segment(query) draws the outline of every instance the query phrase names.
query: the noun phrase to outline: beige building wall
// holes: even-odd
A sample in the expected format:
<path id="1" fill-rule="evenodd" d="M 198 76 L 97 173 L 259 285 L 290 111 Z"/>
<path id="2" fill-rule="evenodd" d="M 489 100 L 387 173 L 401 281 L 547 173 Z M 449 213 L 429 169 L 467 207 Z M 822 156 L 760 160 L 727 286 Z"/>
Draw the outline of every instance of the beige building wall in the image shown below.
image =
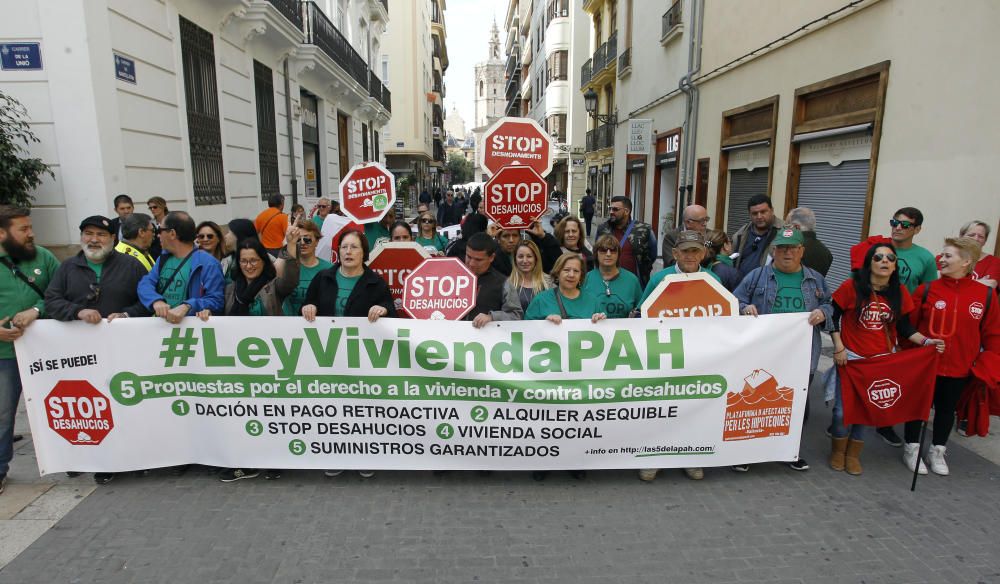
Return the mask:
<path id="1" fill-rule="evenodd" d="M 430 162 L 433 155 L 431 122 L 432 104 L 426 97 L 432 88 L 433 53 L 431 37 L 431 2 L 415 2 L 411 0 L 390 0 L 389 13 L 394 15 L 383 39 L 384 54 L 388 57 L 389 85 L 393 101 L 393 115 L 388 126 L 388 133 L 385 137 L 385 150 L 388 165 L 393 168 L 393 161 L 388 157 L 409 156 Z"/>
<path id="2" fill-rule="evenodd" d="M 1000 99 L 1000 82 L 992 57 L 1000 54 L 1000 38 L 994 30 L 1000 19 L 1000 3 L 987 0 L 971 0 L 959 4 L 908 0 L 881 0 L 847 8 L 847 0 L 817 0 L 810 2 L 780 2 L 776 0 L 746 0 L 742 2 L 706 2 L 703 60 L 696 157 L 711 157 L 708 205 L 714 222 L 726 219 L 714 212 L 718 194 L 722 112 L 777 95 L 778 109 L 770 194 L 778 214 L 785 211 L 795 89 L 885 61 L 890 63 L 868 230 L 868 234 L 888 234 L 888 220 L 898 207 L 914 206 L 922 210 L 927 219 L 915 242 L 938 251 L 945 236 L 956 234 L 961 224 L 976 217 L 994 226 L 987 250 L 994 251 L 1000 206 L 1000 148 L 995 137 L 1000 134 L 1000 118 L 990 110 Z M 714 74 L 713 70 L 775 40 L 778 46 Z M 817 18 L 843 8 L 842 12 L 810 26 L 810 31 L 782 44 L 779 39 Z"/>

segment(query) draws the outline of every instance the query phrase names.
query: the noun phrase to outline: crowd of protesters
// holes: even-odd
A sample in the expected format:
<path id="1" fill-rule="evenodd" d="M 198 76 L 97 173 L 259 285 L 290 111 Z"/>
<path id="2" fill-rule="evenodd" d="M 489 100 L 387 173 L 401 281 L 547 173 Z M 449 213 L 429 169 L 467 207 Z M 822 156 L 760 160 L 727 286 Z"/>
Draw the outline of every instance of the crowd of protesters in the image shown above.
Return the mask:
<path id="1" fill-rule="evenodd" d="M 945 242 L 939 256 L 912 242 L 924 223 L 921 211 L 902 207 L 889 219 L 890 237 L 873 236 L 852 249 L 852 276 L 842 283 L 825 280 L 834 256 L 816 236 L 816 217 L 808 208 L 793 209 L 783 221 L 775 215 L 769 197 L 756 195 L 747 202 L 750 221 L 731 238 L 723 231 L 708 229 L 708 212 L 698 204 L 684 208 L 679 228 L 662 233 L 660 249 L 652 226 L 633 219 L 631 200 L 617 195 L 610 200 L 610 216 L 589 242 L 595 202 L 589 192 L 582 208 L 586 217 L 563 216 L 548 234 L 537 221 L 524 230 L 502 230 L 478 213 L 478 203 L 448 191 L 430 212 L 430 195 L 421 197 L 416 217 L 409 224 L 388 213 L 381 221 L 341 233 L 334 245 L 336 264 L 317 256 L 323 222 L 331 214 L 342 215 L 337 202 L 322 197 L 308 214 L 299 206 L 286 214 L 284 196 L 274 195 L 256 219 L 233 219 L 224 228 L 210 220 L 198 223 L 185 211 L 170 211 L 161 196 L 147 200 L 149 214 L 137 213 L 128 194 L 113 199 L 117 217 L 90 216 L 80 221 L 80 252 L 60 263 L 50 251 L 36 244 L 29 210 L 0 206 L 0 448 L 0 493 L 4 487 L 12 452 L 14 418 L 22 387 L 12 345 L 38 317 L 97 324 L 119 318 L 156 317 L 176 325 L 186 317 L 239 316 L 292 316 L 311 321 L 324 316 L 364 317 L 371 321 L 397 316 L 388 284 L 366 265 L 374 247 L 388 241 L 414 241 L 432 254 L 459 257 L 477 277 L 477 301 L 465 318 L 478 329 L 493 321 L 543 320 L 558 326 L 564 319 L 600 320 L 641 316 L 640 307 L 668 275 L 702 272 L 735 293 L 742 315 L 803 312 L 812 331 L 810 384 L 819 364 L 822 331 L 831 334 L 836 366 L 921 345 L 934 345 L 941 354 L 934 386 L 932 436 L 927 453 L 919 452 L 921 421 L 906 422 L 902 439 L 891 426 L 875 430 L 886 443 L 903 448 L 903 461 L 911 471 L 947 475 L 946 443 L 956 421 L 956 407 L 981 353 L 1000 354 L 1000 315 L 996 297 L 1000 260 L 983 251 L 991 226 L 972 220 Z M 861 475 L 860 459 L 867 428 L 844 425 L 841 384 L 835 368 L 826 376 L 827 400 L 832 406 L 830 469 Z M 222 481 L 259 477 L 259 469 L 222 469 Z M 439 229 L 461 223 L 461 237 L 450 242 Z M 688 478 L 703 479 L 703 468 L 685 468 Z M 642 469 L 638 478 L 653 481 L 658 469 Z M 805 459 L 788 462 L 792 470 L 809 470 Z M 94 480 L 103 484 L 115 478 L 112 473 L 97 473 Z M 267 479 L 281 478 L 280 468 L 264 471 Z M 652 272 L 659 254 L 665 267 Z M 750 465 L 735 465 L 732 470 L 746 473 Z"/>

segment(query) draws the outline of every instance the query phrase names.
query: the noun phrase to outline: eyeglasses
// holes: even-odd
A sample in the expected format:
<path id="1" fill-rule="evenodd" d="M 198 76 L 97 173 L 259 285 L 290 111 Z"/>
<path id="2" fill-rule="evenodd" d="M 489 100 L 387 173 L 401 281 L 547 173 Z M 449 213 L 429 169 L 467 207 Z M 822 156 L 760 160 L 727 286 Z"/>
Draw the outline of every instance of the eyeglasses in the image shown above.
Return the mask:
<path id="1" fill-rule="evenodd" d="M 160 209 L 161 207 L 157 205 L 149 205 L 148 208 L 151 211 L 156 209 Z"/>
<path id="2" fill-rule="evenodd" d="M 435 220 L 431 219 L 422 219 L 421 218 L 420 223 L 425 224 L 431 224 L 435 223 Z"/>
<path id="3" fill-rule="evenodd" d="M 604 284 L 606 292 L 606 297 L 610 297 L 612 294 L 609 283 L 607 280 L 601 280 Z"/>
<path id="4" fill-rule="evenodd" d="M 882 262 L 880 261 L 886 260 L 891 263 L 895 263 L 897 259 L 896 255 L 889 253 L 890 254 L 877 253 L 872 256 L 873 261 L 878 262 Z"/>
<path id="5" fill-rule="evenodd" d="M 316 205 L 317 208 L 328 208 L 331 206 L 329 205 L 319 204 L 321 205 Z"/>
<path id="6" fill-rule="evenodd" d="M 615 248 L 597 248 L 596 250 L 595 248 L 595 253 L 616 253 L 619 251 Z"/>
<path id="7" fill-rule="evenodd" d="M 211 240 L 215 239 L 215 234 L 213 233 L 208 233 L 204 234 L 197 234 L 196 239 L 203 240 Z"/>
<path id="8" fill-rule="evenodd" d="M 901 227 L 905 229 L 908 229 L 916 226 L 915 222 L 904 220 L 890 219 L 889 223 L 891 227 Z"/>
<path id="9" fill-rule="evenodd" d="M 85 298 L 87 302 L 94 302 L 99 299 L 101 290 L 100 285 L 96 284 L 89 284 L 90 293 Z"/>
<path id="10" fill-rule="evenodd" d="M 610 213 L 611 212 L 620 212 L 625 208 L 623 207 L 615 207 L 613 206 L 609 208 Z"/>
<path id="11" fill-rule="evenodd" d="M 261 259 L 241 259 L 238 263 L 242 266 L 246 266 L 251 267 L 261 263 Z"/>
<path id="12" fill-rule="evenodd" d="M 311 245 L 315 241 L 313 238 L 309 237 L 301 237 L 299 240 L 299 244 L 302 245 Z"/>

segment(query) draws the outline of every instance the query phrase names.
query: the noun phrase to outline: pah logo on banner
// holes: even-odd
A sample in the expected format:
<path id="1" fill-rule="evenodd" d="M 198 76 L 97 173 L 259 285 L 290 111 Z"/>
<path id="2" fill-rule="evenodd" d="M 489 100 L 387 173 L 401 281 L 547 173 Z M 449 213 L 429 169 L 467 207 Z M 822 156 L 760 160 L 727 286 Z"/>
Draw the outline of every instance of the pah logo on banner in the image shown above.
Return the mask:
<path id="1" fill-rule="evenodd" d="M 881 379 L 873 382 L 866 391 L 869 402 L 881 409 L 885 410 L 890 408 L 896 404 L 901 397 L 902 393 L 902 389 L 900 385 L 894 381 L 889 379 Z"/>
<path id="2" fill-rule="evenodd" d="M 734 441 L 788 435 L 790 431 L 793 400 L 793 388 L 781 387 L 776 379 L 768 372 L 762 369 L 755 369 L 744 380 L 744 386 L 740 392 L 728 392 L 723 435 L 723 441 Z"/>

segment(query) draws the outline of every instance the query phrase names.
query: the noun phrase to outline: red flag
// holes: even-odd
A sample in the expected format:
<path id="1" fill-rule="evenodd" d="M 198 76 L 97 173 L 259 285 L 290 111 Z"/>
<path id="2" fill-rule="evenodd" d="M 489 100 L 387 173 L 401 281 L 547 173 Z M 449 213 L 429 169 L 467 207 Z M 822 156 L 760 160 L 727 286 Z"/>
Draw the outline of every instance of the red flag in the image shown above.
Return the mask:
<path id="1" fill-rule="evenodd" d="M 933 399 L 938 355 L 935 347 L 924 347 L 917 349 L 865 359 L 852 360 L 839 369 L 842 392 L 845 425 L 857 424 L 879 427 L 889 426 L 912 420 L 927 420 Z"/>

